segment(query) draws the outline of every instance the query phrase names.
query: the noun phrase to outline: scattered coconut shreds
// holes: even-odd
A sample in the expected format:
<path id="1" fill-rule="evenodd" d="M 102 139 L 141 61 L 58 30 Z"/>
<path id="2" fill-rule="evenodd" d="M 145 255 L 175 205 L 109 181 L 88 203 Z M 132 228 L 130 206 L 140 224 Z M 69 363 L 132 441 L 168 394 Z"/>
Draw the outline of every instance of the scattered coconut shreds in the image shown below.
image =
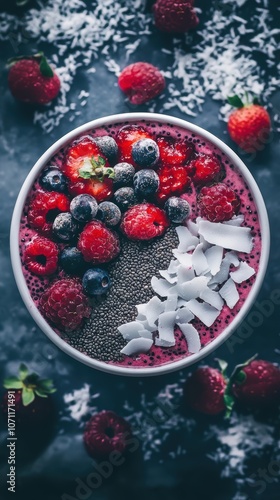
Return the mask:
<path id="1" fill-rule="evenodd" d="M 181 324 L 177 324 L 184 335 L 187 341 L 188 347 L 190 353 L 198 353 L 201 348 L 201 344 L 199 335 L 197 331 L 194 327 L 194 326 L 188 323 L 185 323 Z"/>
<path id="2" fill-rule="evenodd" d="M 191 227 L 202 228 L 208 239 L 215 240 L 213 244 L 207 242 L 204 250 L 200 232 L 196 238 L 197 244 L 193 250 L 189 243 L 184 246 L 188 249 L 184 254 L 177 249 L 172 250 L 177 259 L 172 259 L 167 271 L 159 271 L 162 278 L 152 277 L 151 282 L 152 288 L 162 298 L 155 296 L 146 304 L 141 304 L 136 306 L 138 313 L 136 320 L 121 326 L 119 330 L 125 339 L 129 340 L 141 337 L 151 339 L 155 338 L 155 345 L 163 347 L 170 347 L 175 345 L 174 327 L 183 325 L 185 337 L 187 341 L 189 352 L 194 353 L 199 349 L 194 327 L 190 323 L 196 316 L 205 326 L 210 327 L 214 323 L 221 312 L 225 304 L 232 309 L 239 300 L 239 294 L 235 283 L 241 283 L 255 274 L 255 270 L 245 262 L 239 260 L 237 253 L 232 250 L 226 250 L 219 244 L 224 240 L 229 245 L 234 235 L 242 240 L 239 244 L 243 250 L 246 244 L 253 245 L 250 229 L 238 225 L 244 221 L 243 216 L 233 217 L 234 224 L 211 223 L 198 217 Z M 180 240 L 178 245 L 182 247 L 182 242 L 185 237 L 189 238 L 191 233 L 187 228 L 180 226 L 176 229 Z M 232 264 L 237 270 L 229 272 Z M 168 282 L 172 275 L 172 283 Z M 183 260 L 186 264 L 182 264 Z"/>
<path id="3" fill-rule="evenodd" d="M 230 277 L 227 281 L 219 291 L 219 292 L 221 296 L 225 301 L 228 307 L 231 309 L 236 305 L 239 300 L 239 295 L 234 282 Z"/>
<path id="4" fill-rule="evenodd" d="M 234 282 L 239 284 L 248 279 L 255 274 L 255 270 L 245 262 L 240 262 L 239 268 L 235 271 L 230 272 L 230 276 Z"/>
<path id="5" fill-rule="evenodd" d="M 221 246 L 226 249 L 235 250 L 240 252 L 249 253 L 251 252 L 253 243 L 250 228 L 244 227 L 240 227 L 225 225 L 221 223 L 215 223 L 205 220 L 201 220 L 198 224 L 200 233 L 210 244 Z"/>
<path id="6" fill-rule="evenodd" d="M 249 17 L 243 13 L 245 0 L 227 0 L 227 2 L 214 2 L 205 13 L 206 18 L 193 33 L 188 33 L 183 37 L 174 37 L 172 41 L 168 40 L 168 48 L 162 46 L 161 55 L 167 54 L 166 61 L 162 70 L 168 82 L 163 99 L 147 103 L 147 110 L 162 113 L 175 108 L 190 116 L 195 116 L 202 111 L 204 102 L 208 96 L 221 103 L 220 119 L 226 120 L 231 108 L 226 102 L 228 95 L 235 93 L 243 95 L 246 91 L 255 95 L 261 95 L 266 105 L 271 95 L 280 87 L 280 66 L 275 63 L 279 44 L 279 31 L 277 23 L 268 10 L 267 0 L 255 0 L 256 6 Z M 0 13 L 0 40 L 9 41 L 16 50 L 27 42 L 34 39 L 37 46 L 46 46 L 46 51 L 53 54 L 51 62 L 56 67 L 61 80 L 61 91 L 57 100 L 42 111 L 35 111 L 34 120 L 47 132 L 51 132 L 61 121 L 65 115 L 70 122 L 80 115 L 90 98 L 96 91 L 96 86 L 92 85 L 90 94 L 81 88 L 85 95 L 76 102 L 71 102 L 71 88 L 76 74 L 83 70 L 94 77 L 96 70 L 94 66 L 95 61 L 103 63 L 107 71 L 119 76 L 123 66 L 141 59 L 143 46 L 154 40 L 153 19 L 152 13 L 145 11 L 146 2 L 142 0 L 105 0 L 94 0 L 87 2 L 80 0 L 54 0 L 39 3 L 36 7 L 29 9 L 20 19 L 16 16 L 5 13 Z M 260 54 L 265 62 L 261 67 L 255 59 L 255 53 Z M 279 131 L 279 115 L 275 111 L 274 120 L 275 128 Z M 81 108 L 73 111 L 73 105 Z"/>
<path id="7" fill-rule="evenodd" d="M 153 344 L 153 340 L 148 338 L 137 338 L 130 340 L 128 343 L 120 352 L 125 355 L 130 356 L 136 355 L 142 353 L 148 352 L 151 347 Z"/>

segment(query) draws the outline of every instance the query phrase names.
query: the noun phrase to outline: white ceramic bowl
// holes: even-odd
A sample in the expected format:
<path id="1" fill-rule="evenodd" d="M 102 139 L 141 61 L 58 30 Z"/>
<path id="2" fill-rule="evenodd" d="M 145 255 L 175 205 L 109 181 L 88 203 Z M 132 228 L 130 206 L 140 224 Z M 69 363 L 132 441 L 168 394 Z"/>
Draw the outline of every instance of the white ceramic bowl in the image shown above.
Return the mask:
<path id="1" fill-rule="evenodd" d="M 11 223 L 10 245 L 12 265 L 15 278 L 19 291 L 27 308 L 41 330 L 48 336 L 51 341 L 65 352 L 77 360 L 93 368 L 114 374 L 133 376 L 147 376 L 163 374 L 187 367 L 203 358 L 216 349 L 229 338 L 248 313 L 256 298 L 264 278 L 268 262 L 270 242 L 269 223 L 266 208 L 260 191 L 253 177 L 241 159 L 226 145 L 219 139 L 205 130 L 191 123 L 170 116 L 151 113 L 131 113 L 108 116 L 91 121 L 69 132 L 52 145 L 40 158 L 32 168 L 23 185 L 17 199 Z M 72 347 L 66 341 L 62 340 L 41 315 L 31 298 L 22 270 L 19 249 L 19 235 L 20 221 L 25 202 L 31 187 L 41 171 L 47 163 L 61 148 L 79 135 L 101 126 L 123 122 L 130 122 L 135 123 L 142 120 L 164 123 L 169 123 L 177 127 L 181 127 L 204 138 L 222 151 L 240 171 L 247 182 L 257 208 L 262 236 L 262 248 L 259 269 L 256 279 L 246 300 L 240 311 L 219 336 L 206 346 L 198 353 L 164 365 L 146 368 L 139 368 L 123 367 L 109 364 L 91 358 Z"/>

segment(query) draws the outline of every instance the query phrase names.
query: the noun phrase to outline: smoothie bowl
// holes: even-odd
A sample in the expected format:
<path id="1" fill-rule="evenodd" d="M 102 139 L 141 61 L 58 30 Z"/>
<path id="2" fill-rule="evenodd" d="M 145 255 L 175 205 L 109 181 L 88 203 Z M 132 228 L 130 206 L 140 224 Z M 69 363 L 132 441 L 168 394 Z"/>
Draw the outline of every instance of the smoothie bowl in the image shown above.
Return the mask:
<path id="1" fill-rule="evenodd" d="M 144 113 L 131 113 L 102 118 L 83 125 L 64 136 L 48 149 L 31 170 L 20 192 L 14 211 L 11 228 L 11 256 L 15 278 L 24 302 L 40 328 L 55 344 L 68 354 L 91 367 L 121 375 L 139 376 L 160 374 L 186 367 L 204 357 L 228 339 L 246 315 L 254 302 L 265 275 L 269 252 L 269 225 L 265 206 L 259 190 L 250 172 L 234 152 L 212 134 L 190 123 L 168 116 Z"/>

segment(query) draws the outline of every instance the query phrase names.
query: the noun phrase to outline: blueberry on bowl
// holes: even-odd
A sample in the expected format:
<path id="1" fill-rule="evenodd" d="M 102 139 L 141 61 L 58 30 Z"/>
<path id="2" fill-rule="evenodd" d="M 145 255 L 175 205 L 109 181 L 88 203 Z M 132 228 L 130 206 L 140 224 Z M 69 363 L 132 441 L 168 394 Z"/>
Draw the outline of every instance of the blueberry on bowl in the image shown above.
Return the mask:
<path id="1" fill-rule="evenodd" d="M 66 178 L 63 174 L 59 169 L 55 167 L 52 167 L 47 170 L 43 171 L 43 173 L 41 176 L 39 181 L 41 186 L 47 191 L 52 191 L 64 193 L 67 189 L 67 182 Z"/>
<path id="2" fill-rule="evenodd" d="M 102 295 L 108 292 L 111 286 L 111 282 L 108 274 L 105 270 L 98 268 L 87 269 L 82 279 L 82 283 L 83 289 L 86 294 L 90 296 Z"/>
<path id="3" fill-rule="evenodd" d="M 150 169 L 142 169 L 135 174 L 133 181 L 135 193 L 137 197 L 141 199 L 150 197 L 158 191 L 160 182 L 158 174 L 154 170 Z"/>
<path id="4" fill-rule="evenodd" d="M 88 222 L 92 220 L 96 216 L 98 209 L 98 204 L 96 200 L 93 196 L 86 194 L 81 194 L 72 199 L 70 206 L 70 213 L 74 219 L 80 222 Z"/>
<path id="5" fill-rule="evenodd" d="M 160 155 L 158 146 L 154 140 L 146 138 L 148 139 L 142 139 L 134 143 L 132 147 L 132 158 L 139 166 L 143 167 L 147 167 L 152 166 L 156 164 L 158 160 Z"/>

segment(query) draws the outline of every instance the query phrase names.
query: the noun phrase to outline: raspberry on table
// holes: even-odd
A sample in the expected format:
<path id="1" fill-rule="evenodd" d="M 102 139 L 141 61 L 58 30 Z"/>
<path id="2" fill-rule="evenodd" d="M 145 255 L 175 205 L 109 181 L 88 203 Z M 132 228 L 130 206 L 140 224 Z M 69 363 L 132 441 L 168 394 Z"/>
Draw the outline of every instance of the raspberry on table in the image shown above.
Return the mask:
<path id="1" fill-rule="evenodd" d="M 44 317 L 58 328 L 67 331 L 72 331 L 80 326 L 84 318 L 89 318 L 91 311 L 86 295 L 83 292 L 81 280 L 74 278 L 66 278 L 55 281 L 50 287 L 45 290 L 40 299 L 39 307 Z"/>
<path id="2" fill-rule="evenodd" d="M 58 258 L 58 248 L 56 244 L 52 241 L 44 237 L 35 236 L 31 241 L 26 247 L 24 257 L 24 262 L 29 271 L 37 275 L 41 276 L 45 276 L 53 274 L 57 270 Z"/>
<path id="3" fill-rule="evenodd" d="M 240 204 L 240 199 L 234 190 L 222 183 L 221 183 L 208 187 L 203 187 L 198 198 L 198 202 L 201 214 L 205 218 L 212 222 L 221 222 L 229 220 L 235 215 L 239 214 Z"/>
<path id="4" fill-rule="evenodd" d="M 31 227 L 41 233 L 45 235 L 51 234 L 52 230 L 52 224 L 54 220 L 59 213 L 69 211 L 70 202 L 67 196 L 64 194 L 52 191 L 48 192 L 40 191 L 35 194 L 35 195 L 31 201 L 28 212 L 28 221 Z"/>
<path id="5" fill-rule="evenodd" d="M 118 82 L 120 89 L 127 95 L 129 100 L 132 104 L 139 105 L 157 97 L 165 88 L 165 81 L 164 77 L 158 68 L 151 64 L 144 62 L 138 62 L 130 65 L 123 69 L 119 77 Z"/>
<path id="6" fill-rule="evenodd" d="M 107 263 L 116 258 L 120 251 L 120 243 L 117 234 L 108 228 L 106 226 L 103 222 L 95 220 L 86 225 L 80 235 L 77 247 L 82 253 L 85 261 L 94 263 L 95 264 Z"/>
<path id="7" fill-rule="evenodd" d="M 156 27 L 162 31 L 170 33 L 184 33 L 197 27 L 199 20 L 193 7 L 193 0 L 177 0 L 175 3 L 174 0 L 157 0 L 153 7 L 155 23 Z"/>
<path id="8" fill-rule="evenodd" d="M 135 205 L 126 212 L 120 227 L 123 233 L 131 240 L 148 240 L 163 235 L 170 224 L 166 214 L 163 210 L 151 203 L 142 203 L 144 204 Z"/>
<path id="9" fill-rule="evenodd" d="M 84 435 L 83 437 L 86 450 L 91 457 L 95 459 L 101 459 L 108 458 L 110 454 L 114 451 L 121 453 L 124 453 L 126 449 L 126 443 L 132 434 L 130 424 L 124 419 L 113 412 L 104 410 L 92 416 L 85 426 Z"/>
<path id="10" fill-rule="evenodd" d="M 134 143 L 142 139 L 152 139 L 152 136 L 143 126 L 133 125 L 127 125 L 123 127 L 118 131 L 116 139 L 119 149 L 119 162 L 127 162 L 135 166 L 132 156 L 132 148 Z"/>
<path id="11" fill-rule="evenodd" d="M 193 154 L 194 150 L 194 147 L 192 143 L 186 140 L 177 141 L 173 138 L 169 137 L 161 137 L 161 136 L 157 138 L 157 142 L 159 149 L 160 154 L 160 158 L 163 164 L 174 165 L 181 165 L 186 164 Z"/>
<path id="12" fill-rule="evenodd" d="M 219 160 L 216 156 L 204 154 L 200 153 L 197 158 L 191 161 L 189 167 L 192 173 L 191 177 L 194 184 L 202 186 L 210 183 L 217 182 L 222 178 L 224 173 L 223 168 Z"/>

